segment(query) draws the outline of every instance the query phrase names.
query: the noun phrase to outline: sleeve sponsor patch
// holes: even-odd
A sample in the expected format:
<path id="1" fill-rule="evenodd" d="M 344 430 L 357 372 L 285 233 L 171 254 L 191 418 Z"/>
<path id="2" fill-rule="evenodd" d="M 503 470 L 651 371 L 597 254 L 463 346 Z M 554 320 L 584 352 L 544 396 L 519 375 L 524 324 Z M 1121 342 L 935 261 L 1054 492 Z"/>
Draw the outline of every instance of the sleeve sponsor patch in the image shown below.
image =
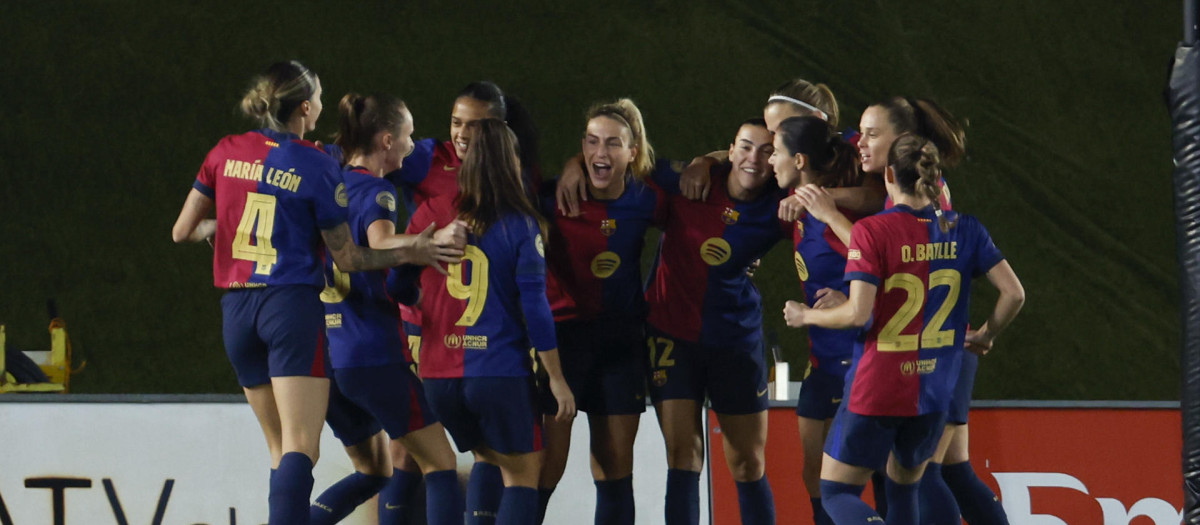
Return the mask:
<path id="1" fill-rule="evenodd" d="M 858 249 L 849 249 L 847 255 L 847 260 L 861 260 L 862 258 L 861 251 Z"/>
<path id="2" fill-rule="evenodd" d="M 385 190 L 378 193 L 375 200 L 376 200 L 377 204 L 390 212 L 396 211 L 396 201 L 395 197 L 390 191 Z"/>

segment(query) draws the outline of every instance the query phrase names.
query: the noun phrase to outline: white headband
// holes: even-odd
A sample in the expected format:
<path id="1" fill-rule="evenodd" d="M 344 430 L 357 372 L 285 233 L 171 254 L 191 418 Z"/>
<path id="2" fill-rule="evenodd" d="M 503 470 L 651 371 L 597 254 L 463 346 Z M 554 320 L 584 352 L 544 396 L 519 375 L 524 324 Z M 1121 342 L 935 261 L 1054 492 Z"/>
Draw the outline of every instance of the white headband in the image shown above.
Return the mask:
<path id="1" fill-rule="evenodd" d="M 768 104 L 776 102 L 788 102 L 802 107 L 812 112 L 822 119 L 828 122 L 829 118 L 827 113 L 810 104 L 791 97 L 780 95 L 776 95 L 769 97 Z"/>

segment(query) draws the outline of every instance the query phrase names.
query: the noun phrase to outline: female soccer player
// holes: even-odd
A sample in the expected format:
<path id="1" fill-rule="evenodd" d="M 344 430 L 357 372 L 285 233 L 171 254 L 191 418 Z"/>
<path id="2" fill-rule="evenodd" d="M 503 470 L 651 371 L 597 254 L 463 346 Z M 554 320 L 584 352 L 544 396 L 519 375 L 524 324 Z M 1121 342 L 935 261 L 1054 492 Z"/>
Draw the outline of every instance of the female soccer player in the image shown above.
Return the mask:
<path id="1" fill-rule="evenodd" d="M 551 312 L 546 296 L 543 224 L 522 183 L 515 136 L 501 120 L 487 118 L 468 125 L 471 140 L 459 174 L 460 193 L 457 200 L 431 199 L 414 216 L 409 231 L 459 216 L 471 229 L 463 263 L 450 266 L 448 278 L 427 268 L 420 276 L 424 304 L 422 353 L 420 371 L 430 403 L 461 451 L 470 450 L 501 469 L 505 487 L 495 522 L 502 525 L 535 523 L 538 503 L 537 483 L 542 463 L 541 422 L 536 406 L 529 349 L 532 344 L 549 376 L 550 387 L 559 405 L 558 419 L 570 419 L 575 413 L 574 398 L 562 375 Z"/>
<path id="2" fill-rule="evenodd" d="M 907 133 L 893 141 L 884 178 L 894 208 L 857 222 L 852 235 L 846 275 L 851 281 L 849 301 L 831 309 L 814 309 L 790 300 L 783 310 L 788 326 L 864 327 L 865 332 L 856 347 L 845 401 L 840 407 L 826 443 L 821 485 L 824 506 L 836 523 L 866 523 L 880 518 L 858 498 L 872 471 L 887 465 L 888 524 L 914 524 L 918 523 L 917 485 L 937 444 L 961 365 L 960 358 L 965 343 L 990 348 L 995 337 L 1012 321 L 1023 303 L 1024 292 L 1017 278 L 980 223 L 972 217 L 943 211 L 935 204 L 940 192 L 936 182 L 940 176 L 938 149 L 931 140 Z M 962 280 L 985 273 L 1000 294 L 989 320 L 977 331 L 966 334 L 970 285 Z"/>
<path id="3" fill-rule="evenodd" d="M 214 285 L 230 290 L 222 297 L 225 349 L 264 432 L 272 458 L 269 520 L 272 525 L 302 523 L 308 520 L 313 465 L 318 456 L 318 444 L 329 394 L 322 364 L 323 310 L 318 295 L 324 284 L 319 246 L 323 241 L 340 267 L 347 271 L 379 269 L 404 264 L 455 260 L 462 251 L 434 245 L 430 229 L 402 246 L 384 251 L 362 248 L 354 244 L 347 224 L 346 193 L 337 161 L 301 136 L 314 129 L 322 108 L 318 76 L 296 61 L 273 64 L 241 101 L 244 113 L 260 121 L 265 128 L 224 138 L 206 157 L 172 231 L 175 242 L 211 240 L 214 247 Z M 216 219 L 205 219 L 215 205 Z"/>
<path id="4" fill-rule="evenodd" d="M 471 82 L 461 90 L 454 101 L 450 118 L 450 141 L 442 142 L 431 138 L 418 141 L 400 169 L 388 173 L 385 177 L 401 190 L 408 221 L 416 210 L 428 201 L 439 199 L 453 200 L 459 193 L 457 172 L 468 151 L 471 137 L 471 123 L 488 117 L 505 121 L 518 138 L 521 164 L 527 193 L 531 196 L 535 194 L 540 175 L 538 168 L 537 132 L 530 115 L 516 99 L 505 94 L 497 84 L 486 81 Z M 473 525 L 490 525 L 497 510 L 503 485 L 499 470 L 487 462 L 477 461 L 471 475 L 471 485 L 468 489 L 467 511 Z M 401 304 L 400 309 L 404 324 L 410 337 L 421 340 L 422 313 L 420 309 Z M 414 479 L 410 479 L 409 486 L 413 485 Z M 449 206 L 448 202 L 440 205 Z"/>
<path id="5" fill-rule="evenodd" d="M 645 233 L 654 222 L 661 195 L 642 181 L 654 167 L 653 151 L 646 135 L 641 112 L 630 99 L 621 99 L 613 103 L 594 105 L 588 112 L 582 147 L 591 199 L 581 204 L 581 214 L 569 218 L 554 210 L 547 210 L 553 221 L 547 264 L 556 286 L 549 289 L 563 371 L 580 411 L 587 412 L 591 436 L 591 455 L 596 491 L 596 524 L 630 524 L 634 523 L 633 448 L 641 413 L 645 411 L 645 344 L 643 339 L 646 308 L 640 266 Z M 567 464 L 572 422 L 546 418 L 546 462 L 540 482 L 542 513 Z M 553 198 L 545 198 L 544 207 L 553 208 Z"/>
<path id="6" fill-rule="evenodd" d="M 774 523 L 774 503 L 764 469 L 768 403 L 762 334 L 761 297 L 746 273 L 749 264 L 766 253 L 777 241 L 791 235 L 791 225 L 778 222 L 776 209 L 783 192 L 773 183 L 767 160 L 771 151 L 771 137 L 762 119 L 752 119 L 741 125 L 729 150 L 732 172 L 713 173 L 713 191 L 706 201 L 690 201 L 678 193 L 678 181 L 657 175 L 656 183 L 670 194 L 668 214 L 653 276 L 647 286 L 650 389 L 666 444 L 669 468 L 666 501 L 666 524 L 696 524 L 698 520 L 698 480 L 703 461 L 705 431 L 701 422 L 702 404 L 707 396 L 720 421 L 728 465 L 738 488 L 742 524 Z"/>
<path id="7" fill-rule="evenodd" d="M 857 186 L 856 149 L 841 138 L 825 120 L 815 116 L 786 118 L 778 124 L 774 136 L 774 150 L 770 159 L 780 188 L 795 189 L 806 210 L 793 231 L 795 266 L 805 294 L 805 304 L 814 308 L 832 307 L 845 301 L 848 288 L 844 280 L 847 249 L 850 238 L 852 222 L 858 216 L 836 206 L 827 188 L 844 188 Z M 814 522 L 818 525 L 832 524 L 821 503 L 819 486 L 822 452 L 828 426 L 841 402 L 845 375 L 851 360 L 856 331 L 810 327 L 808 331 L 810 345 L 809 364 L 800 391 L 796 410 L 804 456 L 803 478 L 812 503 Z"/>
<path id="8" fill-rule="evenodd" d="M 395 300 L 385 290 L 385 271 L 344 273 L 331 261 L 326 267 L 333 284 L 322 296 L 325 306 L 330 358 L 336 383 L 346 397 L 371 415 L 394 441 L 398 441 L 416 460 L 426 477 L 428 523 L 459 524 L 462 519 L 462 503 L 455 470 L 456 460 L 441 426 L 429 411 L 420 382 L 410 369 L 405 355 L 406 342 Z M 365 97 L 352 93 L 345 96 L 339 106 L 339 129 L 335 142 L 344 152 L 348 162 L 343 172 L 349 201 L 352 234 L 357 244 L 381 250 L 409 242 L 412 236 L 395 234 L 397 206 L 393 186 L 381 176 L 398 168 L 412 147 L 413 118 L 403 102 L 393 97 L 379 94 Z M 336 523 L 383 486 L 377 479 L 356 472 L 322 496 L 314 507 L 312 523 Z M 434 237 L 448 244 L 465 245 L 465 224 L 455 220 L 437 232 Z M 385 459 L 387 447 L 375 447 Z M 381 516 L 387 516 L 385 501 L 381 503 Z M 382 462 L 390 472 L 391 461 Z"/>

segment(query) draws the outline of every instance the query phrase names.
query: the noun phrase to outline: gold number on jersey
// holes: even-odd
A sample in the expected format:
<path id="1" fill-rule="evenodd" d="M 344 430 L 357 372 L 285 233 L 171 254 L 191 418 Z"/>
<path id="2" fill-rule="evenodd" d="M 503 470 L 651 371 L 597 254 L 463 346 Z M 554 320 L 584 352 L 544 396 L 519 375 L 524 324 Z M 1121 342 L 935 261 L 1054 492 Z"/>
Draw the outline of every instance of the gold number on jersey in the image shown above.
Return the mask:
<path id="1" fill-rule="evenodd" d="M 340 271 L 336 263 L 332 263 L 333 277 L 333 282 L 327 284 L 321 293 L 320 298 L 322 302 L 333 304 L 343 302 L 350 292 L 351 282 L 351 274 Z"/>
<path id="2" fill-rule="evenodd" d="M 898 287 L 906 292 L 906 301 L 888 321 L 880 331 L 877 342 L 879 351 L 886 352 L 914 351 L 922 348 L 931 349 L 953 345 L 956 331 L 952 329 L 943 330 L 944 325 L 957 302 L 960 293 L 961 277 L 958 271 L 951 269 L 944 269 L 931 273 L 928 287 L 946 286 L 950 288 L 945 299 L 923 330 L 919 338 L 917 334 L 904 335 L 900 333 L 923 311 L 922 307 L 925 300 L 925 291 L 922 280 L 915 275 L 906 273 L 894 274 L 885 281 L 884 290 L 885 294 Z"/>
<path id="3" fill-rule="evenodd" d="M 488 291 L 488 260 L 486 256 L 478 247 L 471 245 L 466 245 L 463 261 L 448 265 L 448 276 L 446 282 L 448 294 L 453 298 L 467 301 L 467 308 L 456 323 L 456 326 L 474 326 L 478 320 L 486 302 Z M 469 282 L 464 282 L 463 267 L 466 263 L 470 264 Z"/>
<path id="4" fill-rule="evenodd" d="M 276 197 L 271 195 L 247 192 L 243 214 L 237 227 L 237 231 L 232 246 L 232 258 L 256 262 L 255 274 L 269 275 L 277 260 L 277 252 L 271 243 L 276 206 Z"/>
<path id="5" fill-rule="evenodd" d="M 675 360 L 670 357 L 674 347 L 674 342 L 672 339 L 663 337 L 649 337 L 647 340 L 649 351 L 650 363 L 652 367 L 661 368 L 669 367 L 675 365 Z M 661 354 L 657 351 L 660 344 L 662 348 Z"/>

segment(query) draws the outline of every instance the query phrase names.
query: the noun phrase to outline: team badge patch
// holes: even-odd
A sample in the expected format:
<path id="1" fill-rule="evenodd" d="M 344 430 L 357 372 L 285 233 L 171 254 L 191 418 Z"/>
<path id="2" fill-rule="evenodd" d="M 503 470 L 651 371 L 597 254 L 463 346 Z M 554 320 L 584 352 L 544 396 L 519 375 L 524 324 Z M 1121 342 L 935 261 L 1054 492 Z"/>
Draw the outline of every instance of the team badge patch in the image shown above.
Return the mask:
<path id="1" fill-rule="evenodd" d="M 723 264 L 728 261 L 732 253 L 732 249 L 728 242 L 721 238 L 717 237 L 713 237 L 706 240 L 700 247 L 700 254 L 703 261 L 711 266 L 717 266 Z"/>
<path id="2" fill-rule="evenodd" d="M 658 370 L 654 370 L 652 377 L 652 381 L 655 386 L 660 387 L 664 386 L 667 382 L 667 371 L 662 369 Z"/>
<path id="3" fill-rule="evenodd" d="M 722 214 L 722 220 L 725 224 L 729 225 L 733 225 L 738 221 L 740 214 L 736 209 L 726 207 Z"/>
<path id="4" fill-rule="evenodd" d="M 535 246 L 540 256 L 544 257 L 544 245 L 543 240 L 541 234 L 537 234 L 535 238 Z"/>
<path id="5" fill-rule="evenodd" d="M 377 204 L 390 212 L 396 211 L 396 203 L 395 196 L 390 192 L 385 190 L 377 194 L 376 200 Z"/>
<path id="6" fill-rule="evenodd" d="M 600 229 L 601 233 L 605 236 L 610 236 L 615 233 L 617 226 L 617 219 L 603 219 L 600 224 Z"/>
<path id="7" fill-rule="evenodd" d="M 862 260 L 861 252 L 859 249 L 849 249 L 847 255 L 847 260 Z"/>
<path id="8" fill-rule="evenodd" d="M 339 183 L 335 189 L 335 202 L 341 207 L 348 207 L 348 196 L 346 188 L 344 183 Z"/>
<path id="9" fill-rule="evenodd" d="M 597 277 L 603 279 L 607 278 L 613 275 L 620 266 L 621 262 L 619 255 L 611 251 L 605 251 L 595 256 L 591 262 L 590 268 L 593 274 Z"/>
<path id="10" fill-rule="evenodd" d="M 794 261 L 798 276 L 801 281 L 807 281 L 809 277 L 809 272 L 803 257 L 800 252 L 794 252 Z"/>

